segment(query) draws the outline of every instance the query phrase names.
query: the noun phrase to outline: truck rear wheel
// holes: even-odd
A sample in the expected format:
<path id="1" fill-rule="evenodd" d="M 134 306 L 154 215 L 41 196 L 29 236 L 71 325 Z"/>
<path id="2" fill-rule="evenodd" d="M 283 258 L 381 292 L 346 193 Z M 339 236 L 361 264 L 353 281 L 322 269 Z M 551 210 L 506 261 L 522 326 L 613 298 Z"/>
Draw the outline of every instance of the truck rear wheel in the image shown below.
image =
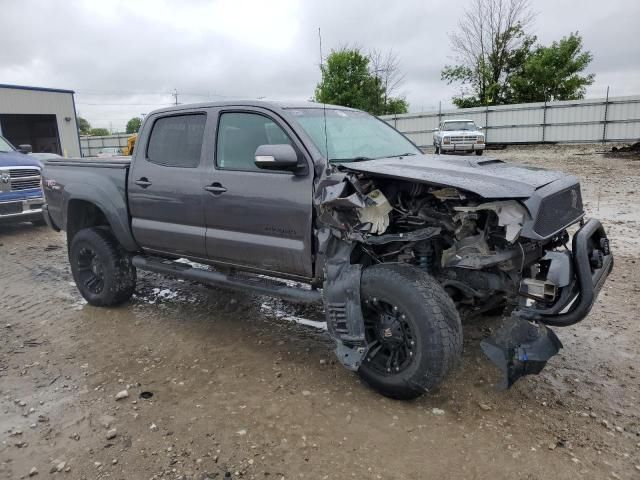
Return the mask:
<path id="1" fill-rule="evenodd" d="M 123 303 L 129 299 L 134 292 L 136 283 L 136 271 L 128 254 L 108 230 L 98 227 L 80 229 L 72 239 L 69 251 L 69 256 L 72 272 L 77 288 L 89 304 L 96 306 L 113 306 Z"/>
<path id="2" fill-rule="evenodd" d="M 363 270 L 361 285 L 362 306 L 368 351 L 358 372 L 365 383 L 386 396 L 398 399 L 413 399 L 439 386 L 449 371 L 460 361 L 462 350 L 462 331 L 460 319 L 453 302 L 438 282 L 425 272 L 407 265 L 377 265 Z"/>

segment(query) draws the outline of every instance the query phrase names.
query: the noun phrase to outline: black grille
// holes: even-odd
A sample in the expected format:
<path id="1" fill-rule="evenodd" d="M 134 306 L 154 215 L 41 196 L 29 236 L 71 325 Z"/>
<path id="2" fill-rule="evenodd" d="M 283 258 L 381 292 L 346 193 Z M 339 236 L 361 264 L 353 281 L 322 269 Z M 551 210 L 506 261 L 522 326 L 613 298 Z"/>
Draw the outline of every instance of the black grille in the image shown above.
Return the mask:
<path id="1" fill-rule="evenodd" d="M 583 206 L 579 184 L 573 186 L 544 198 L 541 203 L 537 218 L 534 225 L 534 231 L 539 235 L 543 237 L 548 237 L 552 235 L 573 223 L 583 215 Z"/>
<path id="2" fill-rule="evenodd" d="M 40 175 L 40 171 L 36 169 L 11 169 L 10 172 L 10 176 L 12 179 L 19 178 L 27 177 L 38 176 Z"/>
<path id="3" fill-rule="evenodd" d="M 12 202 L 8 203 L 0 203 L 0 215 L 9 215 L 11 214 L 22 213 L 22 203 L 20 202 Z"/>

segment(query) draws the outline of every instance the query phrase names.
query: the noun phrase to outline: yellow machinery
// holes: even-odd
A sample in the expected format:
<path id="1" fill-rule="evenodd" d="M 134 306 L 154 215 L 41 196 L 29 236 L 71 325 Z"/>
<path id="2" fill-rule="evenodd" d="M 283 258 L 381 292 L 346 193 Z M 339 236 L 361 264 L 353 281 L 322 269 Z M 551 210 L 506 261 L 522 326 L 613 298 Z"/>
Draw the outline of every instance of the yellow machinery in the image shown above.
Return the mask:
<path id="1" fill-rule="evenodd" d="M 127 145 L 123 150 L 123 154 L 127 156 L 132 156 L 137 137 L 137 134 L 132 134 L 127 140 Z"/>

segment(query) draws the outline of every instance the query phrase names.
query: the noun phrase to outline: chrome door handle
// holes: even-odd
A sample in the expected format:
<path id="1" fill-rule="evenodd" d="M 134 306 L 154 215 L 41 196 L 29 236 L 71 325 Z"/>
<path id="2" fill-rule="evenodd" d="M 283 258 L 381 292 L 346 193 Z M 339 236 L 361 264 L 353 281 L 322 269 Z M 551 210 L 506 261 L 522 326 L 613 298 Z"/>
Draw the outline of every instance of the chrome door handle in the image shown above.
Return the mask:
<path id="1" fill-rule="evenodd" d="M 138 180 L 134 181 L 135 184 L 143 188 L 146 188 L 152 185 L 152 182 L 148 181 L 149 180 L 145 177 L 143 177 Z"/>
<path id="2" fill-rule="evenodd" d="M 227 188 L 223 187 L 221 184 L 216 182 L 209 186 L 204 187 L 205 190 L 213 194 L 218 195 L 223 193 L 227 191 Z"/>

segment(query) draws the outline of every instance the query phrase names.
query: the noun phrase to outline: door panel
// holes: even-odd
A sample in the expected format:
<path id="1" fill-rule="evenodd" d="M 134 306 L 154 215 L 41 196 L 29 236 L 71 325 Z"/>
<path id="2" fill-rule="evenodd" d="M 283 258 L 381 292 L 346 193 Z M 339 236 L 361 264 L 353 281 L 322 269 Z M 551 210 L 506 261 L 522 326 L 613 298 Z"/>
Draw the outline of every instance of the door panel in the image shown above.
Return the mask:
<path id="1" fill-rule="evenodd" d="M 253 153 L 260 144 L 289 142 L 298 150 L 301 163 L 308 161 L 301 153 L 301 147 L 291 140 L 293 136 L 287 126 L 255 109 L 241 112 L 222 112 L 219 120 L 216 157 L 218 164 L 210 170 L 206 185 L 221 187 L 214 191 L 206 192 L 204 199 L 207 256 L 212 259 L 245 266 L 306 277 L 313 277 L 311 240 L 312 226 L 312 174 L 298 176 L 288 172 L 277 172 L 258 169 L 253 162 Z M 254 115 L 244 119 L 241 115 Z"/>
<path id="2" fill-rule="evenodd" d="M 202 147 L 206 118 L 204 114 L 191 115 L 175 115 L 154 120 L 147 147 L 143 138 L 136 151 L 129 177 L 128 193 L 133 235 L 136 240 L 143 248 L 182 255 L 206 256 L 203 205 L 203 175 L 206 169 L 201 163 L 205 151 Z"/>

